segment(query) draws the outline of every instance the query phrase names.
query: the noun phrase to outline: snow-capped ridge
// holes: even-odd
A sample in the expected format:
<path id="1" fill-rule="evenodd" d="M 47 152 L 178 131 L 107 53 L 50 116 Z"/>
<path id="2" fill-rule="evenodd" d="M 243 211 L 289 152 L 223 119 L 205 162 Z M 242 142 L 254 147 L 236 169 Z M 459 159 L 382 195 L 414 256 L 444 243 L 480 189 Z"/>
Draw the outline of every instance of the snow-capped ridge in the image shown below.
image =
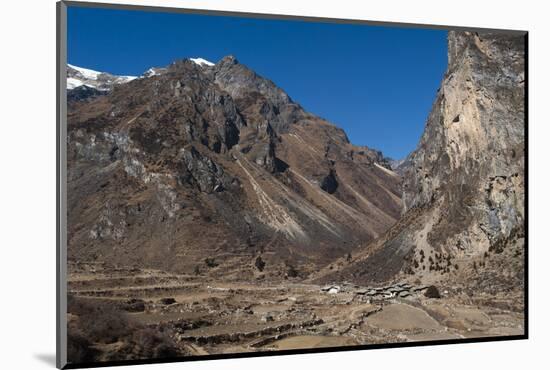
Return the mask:
<path id="1" fill-rule="evenodd" d="M 111 90 L 113 85 L 126 83 L 138 78 L 135 76 L 118 76 L 106 72 L 102 72 L 69 64 L 67 64 L 67 89 L 71 90 L 83 85 L 102 91 L 107 91 Z"/>
<path id="2" fill-rule="evenodd" d="M 67 66 L 75 70 L 83 76 L 84 78 L 92 80 L 97 80 L 98 76 L 104 72 L 100 72 L 93 70 L 76 66 L 75 65 L 67 64 Z"/>
<path id="3" fill-rule="evenodd" d="M 137 76 L 121 75 L 114 75 L 110 73 L 97 71 L 69 64 L 67 64 L 67 66 L 75 70 L 79 73 L 86 79 L 93 80 L 97 80 L 99 76 L 103 74 L 104 75 L 112 76 L 119 79 L 130 81 L 137 78 Z"/>
<path id="4" fill-rule="evenodd" d="M 154 68 L 149 68 L 148 70 L 144 72 L 142 76 L 145 77 L 150 77 L 154 76 L 158 74 Z"/>
<path id="5" fill-rule="evenodd" d="M 156 67 L 151 67 L 140 76 L 139 78 L 147 78 L 160 75 L 166 72 L 166 68 Z"/>
<path id="6" fill-rule="evenodd" d="M 118 76 L 107 72 L 103 72 L 70 64 L 67 64 L 67 89 L 70 90 L 77 88 L 84 85 L 101 91 L 110 91 L 114 85 L 126 83 L 139 78 L 147 78 L 159 75 L 165 72 L 166 68 L 151 67 L 140 76 Z M 215 64 L 203 58 L 197 57 L 199 58 L 189 58 L 190 61 L 202 67 L 213 67 Z"/>
<path id="7" fill-rule="evenodd" d="M 215 63 L 213 63 L 205 59 L 198 57 L 200 58 L 190 58 L 191 61 L 200 66 L 206 66 L 210 67 L 215 65 Z"/>

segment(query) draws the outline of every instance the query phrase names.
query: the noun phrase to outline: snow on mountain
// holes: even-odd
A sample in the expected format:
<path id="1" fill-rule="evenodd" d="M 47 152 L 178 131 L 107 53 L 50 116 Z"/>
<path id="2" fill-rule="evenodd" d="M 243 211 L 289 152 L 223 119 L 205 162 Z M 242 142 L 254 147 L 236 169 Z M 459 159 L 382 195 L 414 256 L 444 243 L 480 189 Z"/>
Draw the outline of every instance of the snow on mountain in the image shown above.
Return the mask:
<path id="1" fill-rule="evenodd" d="M 97 78 L 102 72 L 95 71 L 93 70 L 80 67 L 69 64 L 67 64 L 67 66 L 75 70 L 83 76 L 84 78 L 92 80 L 97 80 Z"/>
<path id="2" fill-rule="evenodd" d="M 214 65 L 215 64 L 211 62 L 202 58 L 190 58 L 190 60 L 197 64 L 201 66 L 205 66 L 204 65 L 209 67 Z"/>
<path id="3" fill-rule="evenodd" d="M 147 78 L 161 74 L 165 72 L 166 68 L 150 68 L 139 77 L 133 76 L 118 76 L 106 72 L 102 72 L 69 64 L 67 64 L 67 89 L 70 90 L 77 88 L 84 85 L 100 91 L 110 91 L 114 85 L 126 83 L 138 78 Z M 189 60 L 202 67 L 210 67 L 215 65 L 214 63 L 202 58 L 189 58 Z"/>
<path id="4" fill-rule="evenodd" d="M 166 72 L 167 68 L 151 67 L 140 76 L 139 78 L 147 78 L 160 75 Z M 198 65 L 202 67 L 204 66 L 209 67 L 213 66 L 216 64 L 202 58 L 189 58 L 187 59 Z"/>
<path id="5" fill-rule="evenodd" d="M 111 90 L 113 85 L 130 82 L 138 77 L 132 76 L 118 76 L 105 72 L 101 72 L 68 64 L 67 65 L 67 89 L 70 90 L 84 85 L 103 91 L 107 91 Z"/>
<path id="6" fill-rule="evenodd" d="M 120 79 L 125 80 L 125 82 L 129 82 L 133 80 L 139 78 L 136 76 L 116 76 Z"/>
<path id="7" fill-rule="evenodd" d="M 84 84 L 81 80 L 75 79 L 77 78 L 68 77 L 67 80 L 67 89 L 70 90 L 71 90 L 80 86 L 84 85 Z"/>
<path id="8" fill-rule="evenodd" d="M 139 78 L 147 78 L 159 75 L 164 73 L 165 71 L 166 73 L 166 68 L 151 67 L 140 76 Z"/>
<path id="9" fill-rule="evenodd" d="M 158 73 L 155 68 L 150 68 L 145 72 L 143 73 L 142 77 L 151 77 L 157 75 L 158 75 Z"/>

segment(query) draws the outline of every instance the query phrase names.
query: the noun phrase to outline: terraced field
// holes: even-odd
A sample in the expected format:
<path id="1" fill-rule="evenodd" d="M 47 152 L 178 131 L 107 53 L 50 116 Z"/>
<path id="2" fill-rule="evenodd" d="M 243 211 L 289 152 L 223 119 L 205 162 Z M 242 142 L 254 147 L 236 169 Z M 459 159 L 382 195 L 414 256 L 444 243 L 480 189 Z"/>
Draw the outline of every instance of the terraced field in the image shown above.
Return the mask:
<path id="1" fill-rule="evenodd" d="M 389 286 L 365 287 L 344 283 L 324 287 L 289 281 L 284 283 L 250 282 L 216 283 L 203 276 L 179 275 L 154 270 L 114 269 L 99 265 L 72 265 L 68 285 L 70 295 L 84 302 L 108 304 L 123 312 L 129 321 L 168 334 L 186 355 L 195 355 L 357 345 L 366 344 L 437 340 L 523 334 L 523 314 L 512 310 L 476 304 L 467 295 L 454 291 L 445 291 L 440 298 L 425 298 L 426 287 L 416 287 L 407 282 L 397 282 Z M 94 347 L 102 351 L 112 351 L 114 345 L 98 344 Z M 74 322 L 76 315 L 69 313 Z"/>

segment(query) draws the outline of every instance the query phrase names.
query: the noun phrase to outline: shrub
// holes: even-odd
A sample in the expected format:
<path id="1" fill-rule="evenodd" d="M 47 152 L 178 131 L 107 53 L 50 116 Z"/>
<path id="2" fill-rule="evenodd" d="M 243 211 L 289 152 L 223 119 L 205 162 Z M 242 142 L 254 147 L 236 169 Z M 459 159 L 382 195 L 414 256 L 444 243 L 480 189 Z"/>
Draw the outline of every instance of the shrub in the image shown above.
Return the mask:
<path id="1" fill-rule="evenodd" d="M 296 270 L 294 266 L 290 265 L 287 270 L 287 275 L 292 278 L 294 278 L 298 276 L 299 274 L 297 270 Z"/>
<path id="2" fill-rule="evenodd" d="M 142 299 L 138 299 L 132 298 L 127 301 L 120 304 L 119 308 L 125 311 L 132 312 L 141 312 L 145 311 L 145 303 Z"/>
<path id="3" fill-rule="evenodd" d="M 265 263 L 261 257 L 262 256 L 258 256 L 256 259 L 254 264 L 257 269 L 261 272 L 262 272 L 265 266 Z"/>
<path id="4" fill-rule="evenodd" d="M 176 300 L 174 298 L 170 297 L 166 298 L 164 298 L 160 299 L 160 303 L 164 305 L 170 305 L 176 303 Z"/>
<path id="5" fill-rule="evenodd" d="M 109 360 L 142 359 L 176 357 L 182 354 L 170 337 L 164 333 L 148 328 L 143 328 L 134 332 L 120 349 L 108 357 Z"/>
<path id="6" fill-rule="evenodd" d="M 93 342 L 112 343 L 129 334 L 132 328 L 125 315 L 119 311 L 112 305 L 106 302 L 76 299 L 69 297 L 68 302 L 68 312 L 79 316 L 78 327 L 80 331 L 88 340 Z"/>
<path id="7" fill-rule="evenodd" d="M 205 264 L 210 268 L 217 267 L 219 265 L 215 260 L 214 258 L 206 258 L 205 260 Z"/>
<path id="8" fill-rule="evenodd" d="M 434 285 L 428 287 L 424 295 L 429 298 L 441 298 L 439 291 Z"/>
<path id="9" fill-rule="evenodd" d="M 99 361 L 109 361 L 181 356 L 183 354 L 167 333 L 163 332 L 162 328 L 156 329 L 146 328 L 136 322 L 129 320 L 125 314 L 116 310 L 118 306 L 107 302 L 95 301 L 88 299 L 79 299 L 69 296 L 68 303 L 68 312 L 78 317 L 69 323 L 68 338 L 68 361 L 72 363 L 81 363 Z M 122 345 L 115 350 L 94 348 L 95 344 L 106 344 L 120 341 Z"/>
<path id="10" fill-rule="evenodd" d="M 92 345 L 89 340 L 88 340 L 79 333 L 69 332 L 67 338 L 67 358 L 70 363 L 81 363 L 92 362 L 97 361 L 97 357 L 99 353 L 99 351 L 92 347 Z"/>

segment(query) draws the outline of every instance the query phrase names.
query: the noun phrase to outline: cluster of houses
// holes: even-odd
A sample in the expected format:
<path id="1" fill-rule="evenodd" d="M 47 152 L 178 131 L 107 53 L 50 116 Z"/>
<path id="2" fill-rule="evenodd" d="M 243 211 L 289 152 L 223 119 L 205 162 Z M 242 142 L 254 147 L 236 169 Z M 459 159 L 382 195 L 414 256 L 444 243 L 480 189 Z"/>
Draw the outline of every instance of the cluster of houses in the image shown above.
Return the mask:
<path id="1" fill-rule="evenodd" d="M 378 299 L 405 298 L 409 297 L 415 294 L 420 293 L 426 290 L 429 286 L 413 286 L 407 283 L 398 283 L 386 286 L 378 287 L 362 287 L 348 283 L 344 283 L 340 285 L 327 285 L 321 288 L 321 291 L 330 294 L 336 294 L 346 292 L 353 293 L 359 296 Z"/>

